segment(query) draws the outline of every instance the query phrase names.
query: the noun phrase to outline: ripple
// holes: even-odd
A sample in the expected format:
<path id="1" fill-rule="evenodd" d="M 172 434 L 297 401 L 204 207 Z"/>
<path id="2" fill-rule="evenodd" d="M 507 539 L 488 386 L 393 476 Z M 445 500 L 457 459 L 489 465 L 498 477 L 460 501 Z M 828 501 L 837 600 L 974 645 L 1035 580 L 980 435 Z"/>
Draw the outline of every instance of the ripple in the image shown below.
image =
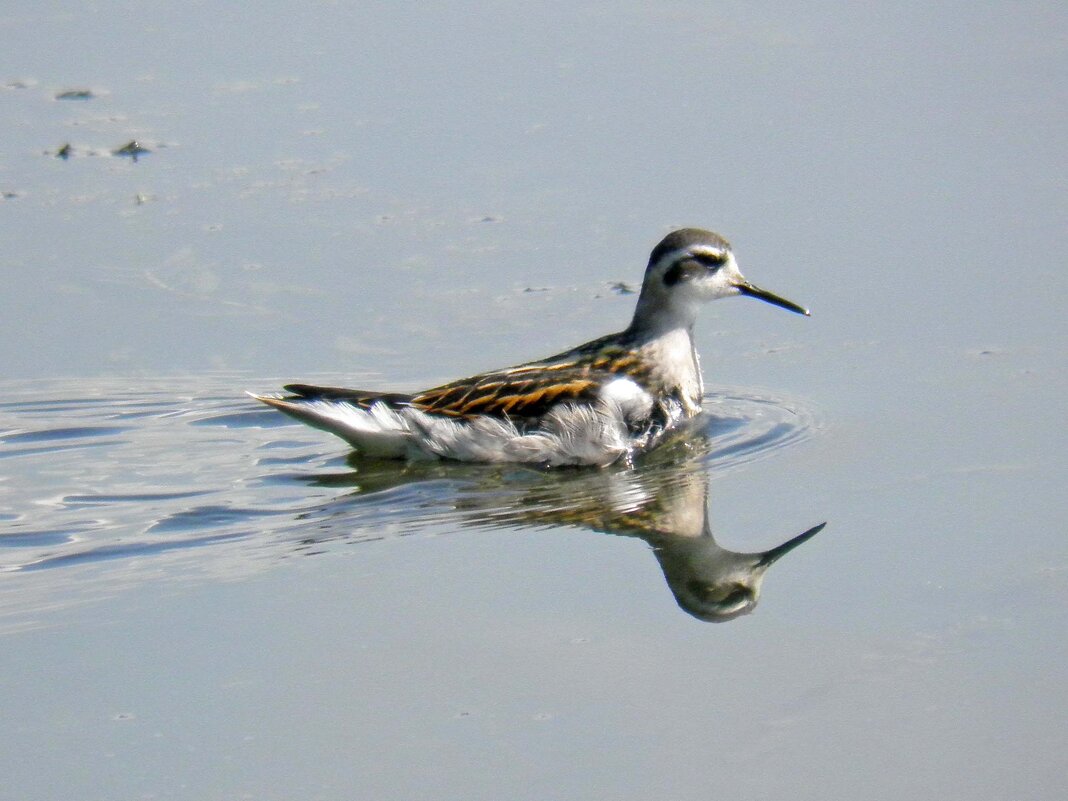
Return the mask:
<path id="1" fill-rule="evenodd" d="M 185 549 L 222 543 L 249 536 L 249 533 L 230 533 L 228 534 L 216 534 L 176 541 L 125 543 L 118 543 L 100 546 L 94 548 L 47 556 L 19 566 L 18 571 L 23 572 L 39 570 L 148 555 L 156 555 L 179 549 Z"/>
<path id="2" fill-rule="evenodd" d="M 67 451 L 76 451 L 94 448 L 99 448 L 104 447 L 110 444 L 109 442 L 101 442 L 89 442 L 58 445 L 46 447 L 40 447 L 13 449 L 2 452 L 0 452 L 0 459 L 31 456 L 43 454 L 52 454 Z"/>
<path id="3" fill-rule="evenodd" d="M 86 506 L 102 504 L 133 503 L 190 498 L 207 494 L 206 490 L 201 491 L 148 493 L 73 495 L 63 497 L 61 502 L 67 506 Z"/>
<path id="4" fill-rule="evenodd" d="M 710 465 L 727 468 L 743 465 L 804 440 L 810 436 L 815 426 L 813 414 L 791 402 L 787 402 L 773 397 L 735 394 L 717 394 L 710 396 L 704 412 L 710 419 L 705 431 L 714 444 L 705 461 Z"/>
<path id="5" fill-rule="evenodd" d="M 50 399 L 6 401 L 0 402 L 0 409 L 24 410 L 33 409 L 37 411 L 66 411 L 100 403 L 101 398 L 65 398 L 61 399 Z"/>
<path id="6" fill-rule="evenodd" d="M 195 420 L 191 424 L 199 426 L 221 426 L 227 428 L 259 428 L 268 427 L 273 428 L 279 426 L 278 413 L 270 409 L 220 414 Z"/>
<path id="7" fill-rule="evenodd" d="M 73 439 L 104 436 L 122 433 L 132 430 L 128 427 L 106 426 L 84 426 L 82 427 L 59 428 L 36 431 L 28 431 L 0 436 L 0 441 L 7 443 L 34 442 L 43 442 L 66 439 Z"/>
<path id="8" fill-rule="evenodd" d="M 0 533 L 0 547 L 16 548 L 30 546 L 56 546 L 70 544 L 78 541 L 80 532 L 76 530 L 61 530 L 33 529 L 30 530 Z"/>
<path id="9" fill-rule="evenodd" d="M 177 512 L 152 524 L 146 529 L 147 533 L 153 534 L 209 528 L 219 528 L 235 524 L 246 524 L 258 518 L 290 513 L 286 510 L 265 510 L 206 505 Z"/>
<path id="10" fill-rule="evenodd" d="M 813 413 L 794 399 L 724 389 L 706 396 L 704 415 L 631 467 L 545 471 L 527 466 L 385 461 L 357 458 L 336 439 L 257 406 L 233 389 L 231 378 L 220 387 L 201 377 L 187 381 L 147 381 L 144 392 L 131 391 L 127 382 L 102 382 L 95 397 L 81 397 L 85 382 L 49 382 L 45 388 L 19 386 L 0 407 L 0 458 L 21 457 L 0 483 L 0 538 L 6 572 L 33 571 L 128 558 L 138 566 L 166 554 L 198 569 L 240 573 L 327 541 L 360 543 L 408 535 L 429 527 L 492 527 L 560 525 L 599 502 L 635 491 L 651 492 L 676 480 L 680 469 L 714 473 L 738 469 L 808 438 L 817 427 Z"/>

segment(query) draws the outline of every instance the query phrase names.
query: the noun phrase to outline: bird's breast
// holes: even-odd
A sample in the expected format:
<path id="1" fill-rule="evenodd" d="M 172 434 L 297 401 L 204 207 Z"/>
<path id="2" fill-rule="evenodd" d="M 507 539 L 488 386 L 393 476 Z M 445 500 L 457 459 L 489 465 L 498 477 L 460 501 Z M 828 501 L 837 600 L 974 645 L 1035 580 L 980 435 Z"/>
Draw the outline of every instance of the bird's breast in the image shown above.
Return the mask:
<path id="1" fill-rule="evenodd" d="M 654 397 L 676 399 L 681 403 L 688 417 L 697 413 L 700 409 L 703 385 L 696 354 L 689 335 L 658 338 L 638 350 L 643 361 L 648 367 L 645 385 Z"/>

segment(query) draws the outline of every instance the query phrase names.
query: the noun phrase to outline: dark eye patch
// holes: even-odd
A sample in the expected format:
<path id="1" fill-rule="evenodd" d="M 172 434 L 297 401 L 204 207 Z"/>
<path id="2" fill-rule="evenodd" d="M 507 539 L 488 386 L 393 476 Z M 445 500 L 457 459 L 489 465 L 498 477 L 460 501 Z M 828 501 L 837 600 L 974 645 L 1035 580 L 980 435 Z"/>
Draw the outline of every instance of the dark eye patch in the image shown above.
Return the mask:
<path id="1" fill-rule="evenodd" d="M 687 260 L 675 262 L 664 274 L 663 279 L 665 286 L 674 286 L 683 280 L 692 278 L 696 271 L 695 266 L 692 261 Z"/>
<path id="2" fill-rule="evenodd" d="M 709 271 L 717 269 L 725 263 L 727 259 L 726 255 L 720 256 L 714 256 L 710 254 L 691 254 L 676 262 L 664 273 L 663 280 L 666 286 L 673 286 L 682 281 L 692 280 L 701 276 L 707 275 Z"/>

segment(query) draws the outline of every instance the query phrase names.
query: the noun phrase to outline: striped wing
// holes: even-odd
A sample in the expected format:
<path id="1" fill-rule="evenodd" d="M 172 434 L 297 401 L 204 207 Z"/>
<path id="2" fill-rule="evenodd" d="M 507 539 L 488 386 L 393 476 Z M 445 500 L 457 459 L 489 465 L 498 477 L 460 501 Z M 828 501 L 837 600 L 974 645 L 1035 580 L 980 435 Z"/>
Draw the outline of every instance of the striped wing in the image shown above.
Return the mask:
<path id="1" fill-rule="evenodd" d="M 594 402 L 605 379 L 611 377 L 580 367 L 570 367 L 547 370 L 543 367 L 533 366 L 477 376 L 453 382 L 416 394 L 411 400 L 411 405 L 426 412 L 460 418 L 482 415 L 530 419 L 540 417 L 556 404 L 569 401 L 582 402 Z"/>
<path id="2" fill-rule="evenodd" d="M 412 395 L 397 393 L 379 393 L 344 388 L 291 384 L 284 389 L 304 399 L 345 401 L 366 410 L 376 403 L 384 403 L 392 408 L 411 406 L 427 413 L 464 419 L 482 415 L 526 419 L 539 418 L 560 402 L 592 403 L 596 400 L 602 387 L 614 378 L 629 377 L 641 382 L 649 377 L 650 366 L 620 342 L 619 335 L 611 335 L 538 362 L 461 379 Z"/>

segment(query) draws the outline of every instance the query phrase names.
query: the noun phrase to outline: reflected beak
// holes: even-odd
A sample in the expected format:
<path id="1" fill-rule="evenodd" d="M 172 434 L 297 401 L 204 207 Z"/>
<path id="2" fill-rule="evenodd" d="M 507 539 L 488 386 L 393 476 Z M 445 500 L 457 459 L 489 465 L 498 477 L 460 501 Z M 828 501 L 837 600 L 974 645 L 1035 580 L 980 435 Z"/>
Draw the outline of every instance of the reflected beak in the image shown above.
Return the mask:
<path id="1" fill-rule="evenodd" d="M 770 565 L 795 548 L 810 539 L 822 530 L 826 524 L 825 522 L 811 528 L 797 536 L 780 545 L 761 554 L 757 562 L 758 566 L 765 567 Z"/>
<path id="2" fill-rule="evenodd" d="M 740 279 L 735 285 L 741 294 L 757 298 L 766 302 L 806 316 L 810 316 L 810 312 L 806 309 L 792 302 L 756 286 L 744 279 Z"/>

